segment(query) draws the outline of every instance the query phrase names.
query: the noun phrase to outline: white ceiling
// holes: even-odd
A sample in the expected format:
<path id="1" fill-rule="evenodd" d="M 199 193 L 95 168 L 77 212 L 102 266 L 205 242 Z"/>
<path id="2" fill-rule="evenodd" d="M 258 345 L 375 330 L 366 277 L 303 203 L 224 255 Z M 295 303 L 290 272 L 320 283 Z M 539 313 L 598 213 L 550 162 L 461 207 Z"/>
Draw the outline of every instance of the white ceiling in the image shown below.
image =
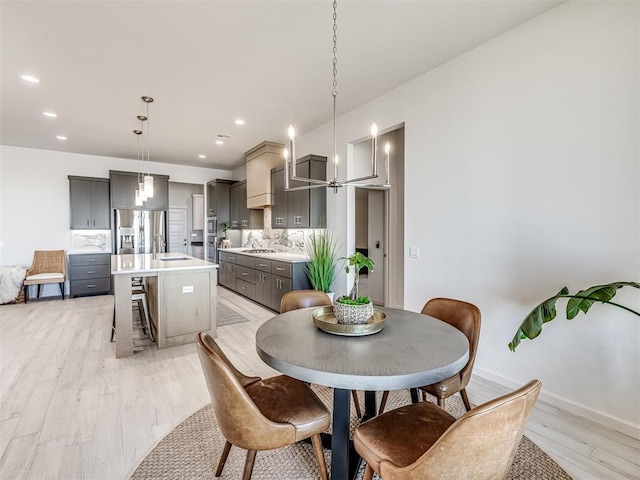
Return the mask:
<path id="1" fill-rule="evenodd" d="M 266 1 L 152 1 L 4 1 L 0 1 L 1 43 L 0 144 L 133 159 L 137 156 L 136 136 L 131 131 L 140 126 L 137 116 L 146 110 L 140 97 L 147 94 L 156 100 L 150 107 L 150 148 L 152 161 L 227 169 L 240 165 L 245 151 L 264 140 L 284 141 L 289 122 L 302 133 L 331 120 L 332 57 L 332 1 Z M 513 0 L 375 1 L 341 0 L 338 5 L 338 113 L 346 112 L 562 3 L 543 0 Z M 26 72 L 41 78 L 41 84 L 28 84 L 18 77 Z M 232 135 L 223 146 L 214 144 L 217 133 Z M 57 119 L 43 117 L 42 111 L 55 111 Z M 247 121 L 242 128 L 233 123 L 238 117 Z M 55 140 L 56 135 L 67 135 L 68 141 Z"/>

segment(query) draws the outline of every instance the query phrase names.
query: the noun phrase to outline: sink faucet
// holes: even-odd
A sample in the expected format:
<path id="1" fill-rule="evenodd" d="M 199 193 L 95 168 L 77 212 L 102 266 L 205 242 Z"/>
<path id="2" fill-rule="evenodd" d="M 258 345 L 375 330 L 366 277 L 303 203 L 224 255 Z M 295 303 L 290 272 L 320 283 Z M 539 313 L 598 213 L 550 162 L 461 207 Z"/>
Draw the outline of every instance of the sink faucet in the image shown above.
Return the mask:
<path id="1" fill-rule="evenodd" d="M 165 252 L 166 242 L 165 244 L 165 239 L 163 235 L 158 233 L 154 236 L 153 247 L 153 256 L 154 260 L 157 256 L 157 253 L 160 253 Z M 159 247 L 160 252 L 156 251 L 156 246 L 158 237 L 160 238 Z"/>

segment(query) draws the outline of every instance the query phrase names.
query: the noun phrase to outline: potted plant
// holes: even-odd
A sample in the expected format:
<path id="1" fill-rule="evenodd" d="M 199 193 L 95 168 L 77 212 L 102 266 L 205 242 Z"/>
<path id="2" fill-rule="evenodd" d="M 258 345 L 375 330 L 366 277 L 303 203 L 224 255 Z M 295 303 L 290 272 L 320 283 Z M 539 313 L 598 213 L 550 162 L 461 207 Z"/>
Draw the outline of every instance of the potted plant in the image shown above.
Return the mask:
<path id="1" fill-rule="evenodd" d="M 569 321 L 575 318 L 580 311 L 587 313 L 594 302 L 606 303 L 621 308 L 639 316 L 639 312 L 620 304 L 611 301 L 620 287 L 629 286 L 640 289 L 640 283 L 634 282 L 615 282 L 604 285 L 598 285 L 578 292 L 574 295 L 570 294 L 566 286 L 555 295 L 538 304 L 527 316 L 521 324 L 512 340 L 508 345 L 511 351 L 515 351 L 521 340 L 526 338 L 534 339 L 541 333 L 543 324 L 553 320 L 556 316 L 556 301 L 561 298 L 569 298 L 566 308 L 566 316 Z"/>
<path id="2" fill-rule="evenodd" d="M 359 295 L 359 273 L 362 268 L 366 267 L 373 272 L 374 262 L 359 252 L 355 252 L 351 256 L 344 258 L 349 261 L 345 268 L 346 273 L 350 273 L 352 267 L 355 273 L 354 284 L 349 295 L 341 296 L 337 301 L 335 305 L 335 314 L 338 322 L 349 324 L 366 323 L 373 314 L 373 304 L 369 297 Z"/>
<path id="3" fill-rule="evenodd" d="M 336 246 L 333 235 L 330 231 L 322 230 L 320 233 L 314 232 L 309 239 L 307 246 L 307 253 L 310 259 L 305 269 L 313 289 L 327 293 L 333 301 L 333 292 L 331 292 L 331 287 L 335 277 L 338 259 Z"/>
<path id="4" fill-rule="evenodd" d="M 220 245 L 222 248 L 226 248 L 231 247 L 231 243 L 227 236 L 227 231 L 229 227 L 229 223 L 227 222 L 222 222 L 221 225 L 223 236 L 221 240 L 220 241 Z"/>

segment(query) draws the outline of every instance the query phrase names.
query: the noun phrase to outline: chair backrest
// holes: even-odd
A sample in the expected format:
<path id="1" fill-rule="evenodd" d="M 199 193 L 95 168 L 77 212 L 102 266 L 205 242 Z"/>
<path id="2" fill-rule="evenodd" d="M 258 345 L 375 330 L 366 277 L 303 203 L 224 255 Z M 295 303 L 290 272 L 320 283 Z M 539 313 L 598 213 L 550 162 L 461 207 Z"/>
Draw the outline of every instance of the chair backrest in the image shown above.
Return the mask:
<path id="1" fill-rule="evenodd" d="M 385 468 L 381 466 L 382 478 L 389 479 L 417 479 L 432 480 L 446 478 L 483 480 L 506 479 L 510 469 L 525 428 L 541 388 L 541 381 L 533 380 L 515 391 L 474 408 L 455 421 L 429 449 L 416 462 L 402 469 L 397 469 L 390 475 L 385 475 Z"/>
<path id="2" fill-rule="evenodd" d="M 331 305 L 332 303 L 329 297 L 326 293 L 316 290 L 294 290 L 296 291 L 291 291 L 284 294 L 281 300 L 281 313 L 284 313 L 288 311 L 309 307 Z"/>
<path id="3" fill-rule="evenodd" d="M 43 251 L 35 250 L 32 265 L 27 274 L 28 275 L 47 273 L 60 273 L 65 274 L 65 250 L 53 250 Z"/>
<path id="4" fill-rule="evenodd" d="M 481 320 L 481 314 L 479 308 L 470 303 L 454 299 L 442 298 L 435 298 L 428 301 L 424 306 L 420 313 L 434 317 L 455 327 L 463 333 L 467 338 L 469 342 L 469 359 L 466 365 L 460 372 L 462 388 L 465 388 L 470 379 L 476 355 L 480 332 Z"/>
<path id="5" fill-rule="evenodd" d="M 248 377 L 239 372 L 231 363 L 211 336 L 205 332 L 201 332 L 197 338 L 198 351 L 215 413 L 221 431 L 226 439 L 234 445 L 250 450 L 261 450 L 273 448 L 274 443 L 286 443 L 290 439 L 295 439 L 295 430 L 292 425 L 276 423 L 263 416 L 245 389 L 249 385 L 262 381 L 259 377 Z"/>

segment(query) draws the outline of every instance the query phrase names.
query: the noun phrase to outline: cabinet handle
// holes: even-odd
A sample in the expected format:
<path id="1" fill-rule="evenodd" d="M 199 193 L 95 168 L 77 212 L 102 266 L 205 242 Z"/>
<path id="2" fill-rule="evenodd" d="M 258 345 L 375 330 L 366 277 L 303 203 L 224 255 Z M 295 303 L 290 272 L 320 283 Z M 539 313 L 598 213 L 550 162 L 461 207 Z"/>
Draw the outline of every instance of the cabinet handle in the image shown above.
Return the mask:
<path id="1" fill-rule="evenodd" d="M 248 221 L 246 220 L 242 220 L 242 226 L 248 226 Z"/>
<path id="2" fill-rule="evenodd" d="M 243 277 L 244 276 L 248 276 L 248 273 L 246 272 L 242 272 Z"/>
<path id="3" fill-rule="evenodd" d="M 92 259 L 86 259 L 86 262 L 95 262 L 95 258 L 90 258 Z"/>
<path id="4" fill-rule="evenodd" d="M 91 225 L 90 224 L 90 220 L 88 218 L 87 220 L 87 226 Z"/>
<path id="5" fill-rule="evenodd" d="M 257 264 L 261 267 L 267 267 L 267 264 Z"/>
<path id="6" fill-rule="evenodd" d="M 85 273 L 90 274 L 94 274 L 97 272 L 95 271 L 88 271 Z"/>
<path id="7" fill-rule="evenodd" d="M 93 225 L 94 227 L 95 225 L 95 218 L 92 223 Z"/>
<path id="8" fill-rule="evenodd" d="M 88 288 L 95 288 L 96 286 L 95 284 L 91 284 L 86 286 Z"/>
<path id="9" fill-rule="evenodd" d="M 284 268 L 276 267 L 276 270 L 279 271 L 284 271 Z"/>

